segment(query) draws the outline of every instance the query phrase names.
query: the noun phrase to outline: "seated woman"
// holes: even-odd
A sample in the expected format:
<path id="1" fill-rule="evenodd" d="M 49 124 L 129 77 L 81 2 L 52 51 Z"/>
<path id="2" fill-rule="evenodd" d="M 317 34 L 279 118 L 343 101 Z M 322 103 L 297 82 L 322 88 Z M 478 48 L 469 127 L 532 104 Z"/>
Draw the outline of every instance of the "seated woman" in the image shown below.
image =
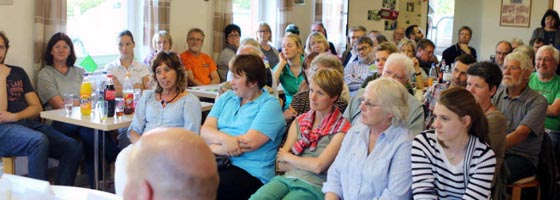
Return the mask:
<path id="1" fill-rule="evenodd" d="M 282 116 L 281 107 L 277 98 L 262 89 L 265 84 L 265 70 L 264 63 L 260 57 L 253 55 L 238 55 L 233 57 L 232 72 L 234 77 L 231 82 L 233 89 L 226 92 L 216 101 L 201 130 L 201 135 L 209 145 L 211 149 L 215 154 L 229 157 L 232 165 L 226 166 L 219 169 L 220 181 L 217 199 L 247 199 L 260 187 L 274 176 L 275 161 L 277 152 L 285 127 L 285 122 Z"/>
<path id="2" fill-rule="evenodd" d="M 300 84 L 305 80 L 304 75 L 304 65 L 304 60 L 302 56 L 303 50 L 303 45 L 301 40 L 298 35 L 292 34 L 287 34 L 283 39 L 282 46 L 283 50 L 279 55 L 280 60 L 277 66 L 274 67 L 273 72 L 274 83 L 281 83 L 284 89 L 285 94 L 285 102 L 284 109 L 287 109 L 292 100 L 293 95 L 297 94 Z"/>
<path id="3" fill-rule="evenodd" d="M 218 73 L 220 77 L 221 83 L 227 79 L 228 64 L 231 59 L 236 53 L 240 45 L 241 30 L 239 26 L 235 24 L 229 24 L 224 28 L 224 32 L 225 45 L 224 49 L 220 53 L 216 63 L 218 67 Z"/>
<path id="4" fill-rule="evenodd" d="M 323 69 L 318 71 L 311 77 L 310 81 L 309 102 L 311 110 L 297 117 L 296 121 L 290 126 L 287 140 L 283 147 L 278 151 L 277 162 L 277 167 L 279 171 L 285 172 L 284 176 L 276 176 L 268 183 L 259 189 L 256 193 L 252 195 L 251 199 L 322 199 L 324 195 L 321 191 L 322 186 L 326 179 L 326 172 L 330 165 L 334 160 L 338 152 L 345 134 L 351 125 L 342 115 L 341 111 L 335 107 L 335 103 L 339 97 L 343 87 L 343 76 L 339 71 L 332 69 Z"/>
<path id="5" fill-rule="evenodd" d="M 146 57 L 143 62 L 144 62 L 144 64 L 148 66 L 152 66 L 152 61 L 156 56 L 159 52 L 167 52 L 171 51 L 173 42 L 171 36 L 168 31 L 164 30 L 159 31 L 153 35 L 152 40 L 152 44 L 153 51 L 148 55 Z"/>
<path id="6" fill-rule="evenodd" d="M 496 156 L 496 163 L 495 174 L 493 183 L 492 196 L 493 199 L 505 199 L 501 196 L 505 194 L 506 181 L 507 177 L 507 170 L 501 170 L 506 166 L 502 164 L 505 157 L 505 151 L 507 120 L 503 113 L 498 110 L 494 104 L 493 106 L 491 99 L 494 95 L 499 87 L 502 79 L 502 71 L 498 65 L 487 61 L 483 61 L 471 65 L 467 71 L 467 83 L 466 88 L 475 98 L 483 110 L 488 122 L 488 137 L 490 145 Z"/>
<path id="7" fill-rule="evenodd" d="M 115 61 L 108 63 L 105 67 L 105 69 L 108 73 L 113 75 L 113 82 L 116 90 L 117 96 L 122 96 L 122 88 L 127 74 L 130 74 L 129 80 L 132 82 L 134 88 L 142 89 L 148 89 L 148 84 L 150 72 L 148 66 L 142 63 L 138 62 L 134 60 L 134 54 L 135 42 L 132 33 L 128 30 L 120 32 L 117 39 L 119 54 L 121 55 Z"/>
<path id="8" fill-rule="evenodd" d="M 194 95 L 186 90 L 186 82 L 185 71 L 179 60 L 179 57 L 174 53 L 161 52 L 157 54 L 152 65 L 153 78 L 158 82 L 155 91 L 146 91 L 139 100 L 135 111 L 133 120 L 128 130 L 129 138 L 132 144 L 136 143 L 143 133 L 158 127 L 181 127 L 196 133 L 200 133 L 201 115 L 201 105 L 199 99 Z M 127 180 L 126 169 L 131 148 L 129 144 L 118 156 L 115 166 L 115 190 L 117 195 L 122 195 Z"/>
<path id="9" fill-rule="evenodd" d="M 453 87 L 442 92 L 440 97 L 434 109 L 435 120 L 433 124 L 434 130 L 425 131 L 414 138 L 412 152 L 412 171 L 413 179 L 412 190 L 414 199 L 436 199 L 440 198 L 453 199 L 489 199 L 496 160 L 494 153 L 488 144 L 488 125 L 486 117 L 480 106 L 468 91 L 460 87 Z"/>
<path id="10" fill-rule="evenodd" d="M 305 79 L 307 80 L 300 85 L 300 91 L 292 97 L 293 99 L 288 109 L 284 110 L 284 116 L 287 122 L 291 122 L 292 119 L 299 115 L 307 112 L 310 110 L 309 97 L 308 78 L 312 76 L 317 71 L 321 69 L 334 69 L 338 71 L 342 74 L 344 73 L 343 67 L 341 61 L 335 56 L 329 53 L 323 53 L 318 55 L 310 62 L 310 66 L 308 68 L 305 72 Z M 335 103 L 335 105 L 342 113 L 345 110 L 350 98 L 348 86 L 343 82 L 342 85 L 342 89 L 340 94 L 338 94 L 339 98 Z"/>
<path id="11" fill-rule="evenodd" d="M 396 80 L 385 78 L 379 78 L 369 83 L 366 87 L 360 107 L 361 111 L 361 123 L 358 123 L 349 130 L 345 137 L 340 150 L 334 162 L 329 169 L 327 179 L 322 190 L 325 194 L 325 199 L 410 199 L 410 187 L 412 182 L 411 167 L 411 142 L 409 131 L 406 126 L 406 118 L 408 110 L 407 101 L 408 95 L 404 86 Z"/>
<path id="12" fill-rule="evenodd" d="M 83 68 L 74 66 L 76 59 L 74 48 L 71 38 L 64 33 L 60 32 L 54 34 L 49 40 L 44 55 L 44 59 L 46 66 L 42 67 L 37 76 L 37 91 L 45 110 L 58 109 L 63 109 L 64 105 L 63 94 L 72 94 L 77 98 L 80 93 L 80 88 L 85 71 Z M 86 164 L 86 169 L 89 179 L 90 187 L 94 187 L 94 131 L 93 129 L 57 121 L 52 121 L 52 127 L 68 136 L 73 137 L 79 136 L 82 140 L 84 157 Z M 114 161 L 119 151 L 114 140 L 110 137 L 105 137 L 105 159 L 110 163 Z M 75 100 L 75 106 L 80 104 Z M 100 148 L 103 142 L 99 142 Z M 99 173 L 99 177 L 102 177 L 102 173 Z M 100 140 L 102 138 L 100 133 Z"/>
<path id="13" fill-rule="evenodd" d="M 319 32 L 313 32 L 308 35 L 306 43 L 305 51 L 306 55 L 313 53 L 321 54 L 322 53 L 329 52 L 329 46 L 328 42 L 323 34 Z"/>

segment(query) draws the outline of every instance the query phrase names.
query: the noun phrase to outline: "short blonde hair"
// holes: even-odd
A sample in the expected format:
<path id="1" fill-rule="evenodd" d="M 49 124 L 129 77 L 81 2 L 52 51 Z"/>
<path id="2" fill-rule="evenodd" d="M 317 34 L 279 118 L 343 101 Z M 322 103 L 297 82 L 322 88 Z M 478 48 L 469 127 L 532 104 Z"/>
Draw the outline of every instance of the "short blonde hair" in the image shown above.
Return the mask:
<path id="1" fill-rule="evenodd" d="M 414 40 L 411 40 L 404 38 L 398 43 L 398 49 L 400 52 L 402 48 L 408 46 L 412 47 L 413 53 L 415 56 L 416 52 L 416 44 Z"/>
<path id="2" fill-rule="evenodd" d="M 383 113 L 393 115 L 391 123 L 395 125 L 406 125 L 406 118 L 408 114 L 409 110 L 407 103 L 409 94 L 403 84 L 394 79 L 381 77 L 373 81 L 369 82 L 365 89 L 365 92 L 372 96 L 375 96 L 381 109 Z"/>
<path id="3" fill-rule="evenodd" d="M 341 93 L 342 93 L 344 83 L 343 74 L 338 71 L 339 70 L 328 68 L 324 68 L 326 69 L 321 69 L 314 73 L 312 77 L 311 78 L 311 84 L 315 84 L 320 88 L 326 92 L 329 97 L 335 97 L 339 98 Z"/>
<path id="4" fill-rule="evenodd" d="M 286 34 L 284 37 L 285 40 L 287 38 L 293 40 L 295 42 L 296 46 L 300 52 L 301 53 L 303 53 L 303 43 L 301 39 L 298 35 L 291 33 L 290 34 Z"/>
<path id="5" fill-rule="evenodd" d="M 310 33 L 307 38 L 305 52 L 306 54 L 310 54 L 312 51 L 312 44 L 311 44 L 313 41 L 322 43 L 325 48 L 325 52 L 329 50 L 329 46 L 328 42 L 326 38 L 322 33 L 318 32 L 312 32 L 314 33 Z"/>

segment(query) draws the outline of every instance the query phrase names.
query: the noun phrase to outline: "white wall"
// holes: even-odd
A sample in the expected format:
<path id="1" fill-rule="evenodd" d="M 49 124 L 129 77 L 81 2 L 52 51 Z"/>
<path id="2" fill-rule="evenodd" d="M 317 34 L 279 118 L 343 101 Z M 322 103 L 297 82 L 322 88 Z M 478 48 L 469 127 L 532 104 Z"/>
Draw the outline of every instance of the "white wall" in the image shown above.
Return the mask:
<path id="1" fill-rule="evenodd" d="M 478 60 L 488 60 L 490 56 L 494 54 L 496 43 L 501 40 L 506 40 L 511 41 L 512 37 L 517 37 L 523 40 L 526 45 L 529 42 L 532 32 L 535 28 L 540 27 L 541 18 L 548 7 L 548 0 L 532 0 L 532 3 L 530 27 L 526 28 L 500 26 L 499 20 L 501 0 L 456 0 L 455 5 L 455 16 L 454 29 L 458 29 L 461 25 L 469 25 L 473 30 L 473 39 L 470 44 L 477 50 L 478 55 Z M 456 41 L 457 35 L 457 30 L 454 30 L 454 41 Z"/>
<path id="2" fill-rule="evenodd" d="M 14 0 L 12 5 L 0 5 L 0 27 L 0 31 L 4 31 L 10 41 L 10 46 L 7 56 L 5 60 L 5 64 L 15 65 L 24 68 L 32 80 L 34 80 L 34 70 L 32 66 L 33 62 L 33 19 L 34 1 L 28 0 L 19 0 L 15 1 Z"/>
<path id="3" fill-rule="evenodd" d="M 214 1 L 193 1 L 175 0 L 171 1 L 170 16 L 170 31 L 173 41 L 173 51 L 180 53 L 186 50 L 186 35 L 190 28 L 201 28 L 205 33 L 205 39 L 202 51 L 207 54 L 212 55 L 211 50 L 213 42 L 212 34 L 214 10 Z"/>

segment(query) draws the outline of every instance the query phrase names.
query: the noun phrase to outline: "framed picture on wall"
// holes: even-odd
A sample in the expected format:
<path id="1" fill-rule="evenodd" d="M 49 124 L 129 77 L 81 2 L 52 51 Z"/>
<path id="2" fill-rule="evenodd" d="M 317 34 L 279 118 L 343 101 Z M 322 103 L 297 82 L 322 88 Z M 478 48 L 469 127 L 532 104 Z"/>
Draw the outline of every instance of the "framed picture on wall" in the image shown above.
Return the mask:
<path id="1" fill-rule="evenodd" d="M 529 27 L 530 25 L 531 0 L 501 0 L 502 4 L 501 3 L 500 18 L 500 25 L 502 26 L 525 27 Z"/>

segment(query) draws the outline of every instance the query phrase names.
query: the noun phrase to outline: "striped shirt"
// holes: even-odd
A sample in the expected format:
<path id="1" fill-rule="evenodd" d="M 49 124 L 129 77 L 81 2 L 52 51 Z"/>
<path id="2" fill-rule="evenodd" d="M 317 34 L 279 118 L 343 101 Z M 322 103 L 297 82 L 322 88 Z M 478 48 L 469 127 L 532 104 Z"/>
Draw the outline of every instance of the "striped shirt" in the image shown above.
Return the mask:
<path id="1" fill-rule="evenodd" d="M 442 148 L 437 141 L 437 137 L 433 129 L 422 133 L 416 136 L 412 144 L 412 173 L 413 177 L 412 190 L 414 199 L 489 199 L 491 195 L 491 185 L 495 169 L 495 163 L 496 161 L 494 153 L 488 145 L 482 142 L 476 137 L 471 135 L 468 142 L 465 157 L 459 164 L 453 165 L 448 161 Z"/>

